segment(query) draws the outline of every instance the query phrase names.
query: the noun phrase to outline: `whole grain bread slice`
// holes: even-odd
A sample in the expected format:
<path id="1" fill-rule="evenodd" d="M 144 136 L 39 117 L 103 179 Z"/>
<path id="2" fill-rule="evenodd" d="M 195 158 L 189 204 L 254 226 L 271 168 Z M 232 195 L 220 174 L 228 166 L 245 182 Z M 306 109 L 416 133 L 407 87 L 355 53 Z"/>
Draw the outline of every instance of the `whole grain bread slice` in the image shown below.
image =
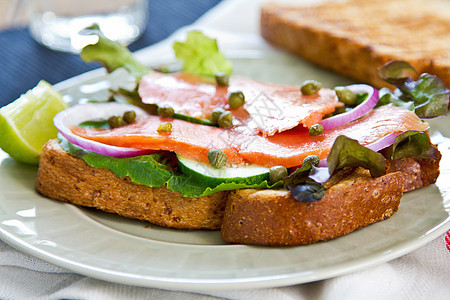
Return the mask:
<path id="1" fill-rule="evenodd" d="M 325 184 L 327 191 L 325 195 L 320 201 L 313 203 L 303 203 L 292 198 L 287 190 L 256 190 L 248 189 L 216 193 L 212 195 L 198 198 L 186 198 L 163 187 L 149 187 L 131 182 L 127 177 L 121 179 L 108 169 L 97 169 L 88 165 L 81 159 L 70 155 L 61 148 L 58 140 L 51 140 L 43 148 L 36 183 L 36 191 L 53 199 L 114 213 L 130 218 L 144 220 L 157 225 L 176 228 L 222 230 L 222 236 L 225 241 L 232 243 L 267 245 L 295 245 L 315 242 L 341 236 L 359 228 L 392 216 L 397 210 L 403 191 L 407 186 L 406 173 L 413 188 L 434 182 L 437 178 L 440 154 L 433 159 L 421 160 L 409 160 L 388 167 L 391 173 L 378 178 L 372 178 L 366 170 L 344 170 L 331 177 Z"/>
<path id="2" fill-rule="evenodd" d="M 390 60 L 406 60 L 420 73 L 430 73 L 438 76 L 446 86 L 450 88 L 450 2 L 441 0 L 422 1 L 418 0 L 347 0 L 343 1 L 328 1 L 317 5 L 301 6 L 267 4 L 261 8 L 261 35 L 273 44 L 292 52 L 317 65 L 343 75 L 379 88 L 387 85 L 378 75 L 377 68 Z"/>
<path id="3" fill-rule="evenodd" d="M 105 211 L 115 213 L 125 217 L 143 220 L 162 226 L 175 228 L 192 229 L 212 229 L 216 230 L 221 228 L 222 218 L 228 192 L 220 192 L 209 196 L 197 198 L 186 198 L 163 187 L 150 187 L 134 183 L 127 178 L 119 178 L 111 170 L 91 167 L 84 160 L 70 155 L 60 147 L 58 140 L 50 140 L 43 148 L 41 155 L 36 184 L 36 189 L 39 193 L 54 199 L 83 206 L 92 207 Z"/>

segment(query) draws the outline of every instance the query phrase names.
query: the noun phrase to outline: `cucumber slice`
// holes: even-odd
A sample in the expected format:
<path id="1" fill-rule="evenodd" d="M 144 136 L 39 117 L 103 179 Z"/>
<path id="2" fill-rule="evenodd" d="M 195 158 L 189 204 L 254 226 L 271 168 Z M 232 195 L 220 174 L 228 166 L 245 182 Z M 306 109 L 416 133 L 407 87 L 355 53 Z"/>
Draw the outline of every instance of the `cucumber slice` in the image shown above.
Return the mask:
<path id="1" fill-rule="evenodd" d="M 235 167 L 224 167 L 217 169 L 208 164 L 183 157 L 177 156 L 178 160 L 178 164 L 181 170 L 184 174 L 201 180 L 205 182 L 213 184 L 228 183 L 238 183 L 253 184 L 260 183 L 265 180 L 269 180 L 269 168 L 257 165 L 250 165 Z"/>

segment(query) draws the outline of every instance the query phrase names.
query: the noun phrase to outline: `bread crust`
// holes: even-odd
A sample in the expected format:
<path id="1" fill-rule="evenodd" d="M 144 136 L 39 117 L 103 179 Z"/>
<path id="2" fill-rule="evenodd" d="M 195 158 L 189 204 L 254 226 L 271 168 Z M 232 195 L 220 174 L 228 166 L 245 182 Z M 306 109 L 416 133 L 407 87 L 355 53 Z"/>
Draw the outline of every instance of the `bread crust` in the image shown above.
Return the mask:
<path id="1" fill-rule="evenodd" d="M 119 178 L 111 170 L 95 168 L 88 165 L 81 159 L 71 156 L 61 148 L 57 140 L 51 140 L 44 147 L 41 155 L 39 168 L 36 183 L 36 189 L 39 193 L 54 199 L 83 206 L 92 207 L 105 211 L 115 213 L 130 218 L 145 220 L 161 226 L 186 229 L 207 229 L 216 230 L 221 228 L 223 213 L 228 192 L 219 192 L 209 196 L 194 198 L 183 197 L 178 193 L 169 190 L 164 187 L 153 188 L 131 182 L 128 178 Z"/>
<path id="2" fill-rule="evenodd" d="M 351 232 L 357 229 L 390 217 L 397 211 L 402 196 L 404 176 L 400 171 L 376 178 L 372 178 L 366 170 L 359 169 L 329 188 L 323 198 L 319 201 L 308 203 L 297 201 L 285 190 L 240 190 L 232 192 L 225 210 L 222 229 L 222 238 L 228 242 L 235 243 L 278 246 L 290 246 L 328 240 Z"/>
<path id="3" fill-rule="evenodd" d="M 388 174 L 378 178 L 371 178 L 367 170 L 359 169 L 345 169 L 332 176 L 324 185 L 327 189 L 325 196 L 319 201 L 312 203 L 300 202 L 291 197 L 287 190 L 258 190 L 248 189 L 216 193 L 212 195 L 198 198 L 186 198 L 163 187 L 153 188 L 133 183 L 127 178 L 120 178 L 108 169 L 100 169 L 89 166 L 82 159 L 71 156 L 60 147 L 58 140 L 51 140 L 43 148 L 36 183 L 36 190 L 43 195 L 58 200 L 83 206 L 92 207 L 131 218 L 145 220 L 161 226 L 185 229 L 199 229 L 222 230 L 222 238 L 229 243 L 235 243 L 280 246 L 305 244 L 330 239 L 344 235 L 359 228 L 390 217 L 396 212 L 403 190 L 415 188 L 434 182 L 439 174 L 440 152 L 433 159 L 404 159 L 387 165 Z"/>
<path id="4" fill-rule="evenodd" d="M 333 1 L 317 5 L 304 7 L 269 4 L 263 6 L 261 13 L 261 33 L 264 38 L 275 45 L 294 53 L 317 65 L 361 82 L 367 83 L 376 87 L 391 87 L 378 76 L 378 68 L 390 60 L 406 60 L 417 70 L 418 74 L 429 73 L 437 75 L 447 87 L 450 87 L 450 58 L 448 48 L 450 41 L 450 19 L 444 15 L 450 11 L 450 3 L 443 1 L 430 1 L 425 4 L 419 0 L 410 0 L 404 1 L 368 0 L 363 2 L 355 0 Z"/>

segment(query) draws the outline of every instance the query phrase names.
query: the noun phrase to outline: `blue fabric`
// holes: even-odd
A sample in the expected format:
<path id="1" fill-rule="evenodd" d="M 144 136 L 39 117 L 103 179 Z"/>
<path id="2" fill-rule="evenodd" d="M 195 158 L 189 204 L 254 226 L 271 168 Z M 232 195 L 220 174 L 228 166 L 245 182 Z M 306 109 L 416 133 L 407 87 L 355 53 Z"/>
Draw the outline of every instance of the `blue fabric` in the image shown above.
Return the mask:
<path id="1" fill-rule="evenodd" d="M 42 46 L 33 40 L 26 28 L 0 31 L 0 107 L 17 99 L 20 95 L 36 85 L 40 79 L 44 79 L 53 84 L 57 83 L 74 76 L 99 67 L 97 64 L 87 64 L 80 59 L 78 55 L 53 51 Z M 179 28 L 191 24 L 208 10 L 215 6 L 221 0 L 197 0 L 193 1 L 177 0 L 149 0 L 149 12 L 148 25 L 146 30 L 139 40 L 130 45 L 130 50 L 135 51 L 161 41 Z"/>

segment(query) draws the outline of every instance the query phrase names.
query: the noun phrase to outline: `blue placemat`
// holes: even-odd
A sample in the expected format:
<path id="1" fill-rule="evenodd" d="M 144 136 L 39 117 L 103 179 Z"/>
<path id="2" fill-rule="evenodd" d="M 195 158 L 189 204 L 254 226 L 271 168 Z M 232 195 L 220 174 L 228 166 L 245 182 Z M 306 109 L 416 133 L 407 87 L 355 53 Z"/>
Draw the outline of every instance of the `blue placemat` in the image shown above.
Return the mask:
<path id="1" fill-rule="evenodd" d="M 0 107 L 9 103 L 37 84 L 39 80 L 44 79 L 53 84 L 57 83 L 74 76 L 99 67 L 97 64 L 87 64 L 80 59 L 78 55 L 52 51 L 40 45 L 32 39 L 27 28 L 0 31 Z M 130 45 L 130 50 L 135 51 L 161 41 L 180 27 L 191 24 L 208 10 L 217 4 L 222 0 L 197 0 L 193 1 L 177 0 L 150 0 L 149 5 L 149 16 L 147 29 L 139 40 Z"/>

